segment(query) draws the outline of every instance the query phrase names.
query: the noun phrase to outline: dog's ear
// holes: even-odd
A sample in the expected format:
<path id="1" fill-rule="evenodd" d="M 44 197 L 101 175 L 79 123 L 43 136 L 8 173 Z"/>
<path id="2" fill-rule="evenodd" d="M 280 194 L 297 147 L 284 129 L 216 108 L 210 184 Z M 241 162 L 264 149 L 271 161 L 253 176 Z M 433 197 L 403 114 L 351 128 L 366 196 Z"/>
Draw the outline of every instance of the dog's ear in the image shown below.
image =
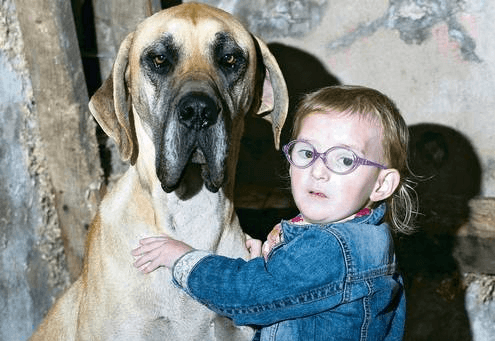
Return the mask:
<path id="1" fill-rule="evenodd" d="M 257 37 L 255 37 L 259 47 L 261 55 L 266 71 L 265 79 L 264 77 L 262 103 L 258 111 L 258 115 L 267 120 L 272 124 L 275 146 L 277 150 L 279 149 L 281 132 L 287 116 L 289 101 L 287 86 L 279 66 L 275 58 L 270 51 L 265 43 Z"/>
<path id="2" fill-rule="evenodd" d="M 130 160 L 132 165 L 135 163 L 138 152 L 138 148 L 133 119 L 131 99 L 127 84 L 127 76 L 129 51 L 133 37 L 133 33 L 130 33 L 121 44 L 110 75 L 92 97 L 89 103 L 89 109 L 105 133 L 113 139 L 119 148 L 121 158 L 125 161 Z"/>

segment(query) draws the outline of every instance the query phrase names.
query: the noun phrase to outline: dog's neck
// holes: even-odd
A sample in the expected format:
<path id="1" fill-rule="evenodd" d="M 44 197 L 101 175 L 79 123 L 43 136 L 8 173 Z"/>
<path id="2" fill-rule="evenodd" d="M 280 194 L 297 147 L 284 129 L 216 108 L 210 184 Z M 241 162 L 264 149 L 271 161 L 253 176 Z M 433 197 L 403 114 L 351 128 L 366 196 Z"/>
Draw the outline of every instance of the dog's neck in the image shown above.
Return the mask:
<path id="1" fill-rule="evenodd" d="M 184 241 L 196 248 L 208 250 L 216 250 L 220 239 L 224 229 L 229 227 L 234 214 L 232 202 L 228 201 L 222 191 L 216 193 L 212 193 L 204 189 L 195 196 L 185 201 L 180 198 L 174 193 L 166 194 L 167 202 L 166 204 L 168 212 L 158 219 L 163 220 L 170 220 L 164 224 L 172 230 L 172 236 Z"/>

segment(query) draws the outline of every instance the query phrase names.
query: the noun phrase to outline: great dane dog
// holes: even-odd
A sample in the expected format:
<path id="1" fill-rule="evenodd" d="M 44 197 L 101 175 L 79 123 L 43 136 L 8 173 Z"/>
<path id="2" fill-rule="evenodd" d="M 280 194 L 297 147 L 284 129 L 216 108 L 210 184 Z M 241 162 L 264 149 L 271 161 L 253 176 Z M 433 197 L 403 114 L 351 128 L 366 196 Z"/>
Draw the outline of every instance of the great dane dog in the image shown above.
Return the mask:
<path id="1" fill-rule="evenodd" d="M 142 237 L 166 234 L 196 247 L 232 257 L 248 257 L 244 236 L 234 210 L 233 197 L 235 171 L 245 116 L 261 114 L 264 84 L 272 99 L 265 117 L 272 123 L 275 143 L 278 149 L 281 129 L 286 117 L 288 104 L 287 88 L 277 63 L 265 44 L 251 34 L 229 14 L 206 5 L 187 3 L 159 12 L 143 21 L 121 44 L 110 76 L 90 100 L 90 110 L 105 132 L 116 141 L 123 159 L 130 161 L 131 166 L 104 198 L 89 231 L 82 274 L 54 305 L 30 340 L 185 340 L 249 340 L 253 333 L 251 328 L 234 326 L 230 320 L 220 317 L 194 301 L 172 284 L 170 272 L 160 268 L 147 276 L 134 269 L 131 251 Z"/>

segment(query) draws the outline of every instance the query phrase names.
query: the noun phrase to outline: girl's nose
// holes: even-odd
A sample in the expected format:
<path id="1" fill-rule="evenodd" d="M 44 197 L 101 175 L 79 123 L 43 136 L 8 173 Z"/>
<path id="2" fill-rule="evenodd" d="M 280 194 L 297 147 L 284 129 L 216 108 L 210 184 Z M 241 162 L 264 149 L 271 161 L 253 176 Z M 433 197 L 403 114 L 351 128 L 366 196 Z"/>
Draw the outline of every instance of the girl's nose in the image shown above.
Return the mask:
<path id="1" fill-rule="evenodd" d="M 327 181 L 330 177 L 330 171 L 326 166 L 322 158 L 320 156 L 311 166 L 311 176 L 317 180 L 323 181 Z"/>

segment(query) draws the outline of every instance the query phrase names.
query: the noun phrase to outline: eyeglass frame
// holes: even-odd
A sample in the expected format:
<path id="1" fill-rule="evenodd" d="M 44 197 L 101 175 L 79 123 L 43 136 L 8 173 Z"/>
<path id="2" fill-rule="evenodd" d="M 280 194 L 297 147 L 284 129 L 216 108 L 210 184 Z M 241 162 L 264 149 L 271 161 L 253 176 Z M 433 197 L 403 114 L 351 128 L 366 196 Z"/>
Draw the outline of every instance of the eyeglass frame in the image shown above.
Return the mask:
<path id="1" fill-rule="evenodd" d="M 382 169 L 388 169 L 388 167 L 358 156 L 353 150 L 347 147 L 343 146 L 335 146 L 328 149 L 324 153 L 319 153 L 313 145 L 309 141 L 302 139 L 297 139 L 289 142 L 283 146 L 283 152 L 285 156 L 289 163 L 297 168 L 304 169 L 309 167 L 315 163 L 318 158 L 321 158 L 326 168 L 332 172 L 336 174 L 343 175 L 349 174 L 356 170 L 359 166 L 363 165 L 368 166 L 373 166 Z M 350 170 L 343 172 L 337 172 L 334 170 L 332 170 L 327 164 L 326 154 L 337 149 L 343 149 L 351 152 L 354 157 L 355 162 Z M 289 153 L 289 148 L 299 142 L 303 142 L 311 146 L 314 152 L 312 160 L 305 166 L 299 166 L 294 163 Z"/>

